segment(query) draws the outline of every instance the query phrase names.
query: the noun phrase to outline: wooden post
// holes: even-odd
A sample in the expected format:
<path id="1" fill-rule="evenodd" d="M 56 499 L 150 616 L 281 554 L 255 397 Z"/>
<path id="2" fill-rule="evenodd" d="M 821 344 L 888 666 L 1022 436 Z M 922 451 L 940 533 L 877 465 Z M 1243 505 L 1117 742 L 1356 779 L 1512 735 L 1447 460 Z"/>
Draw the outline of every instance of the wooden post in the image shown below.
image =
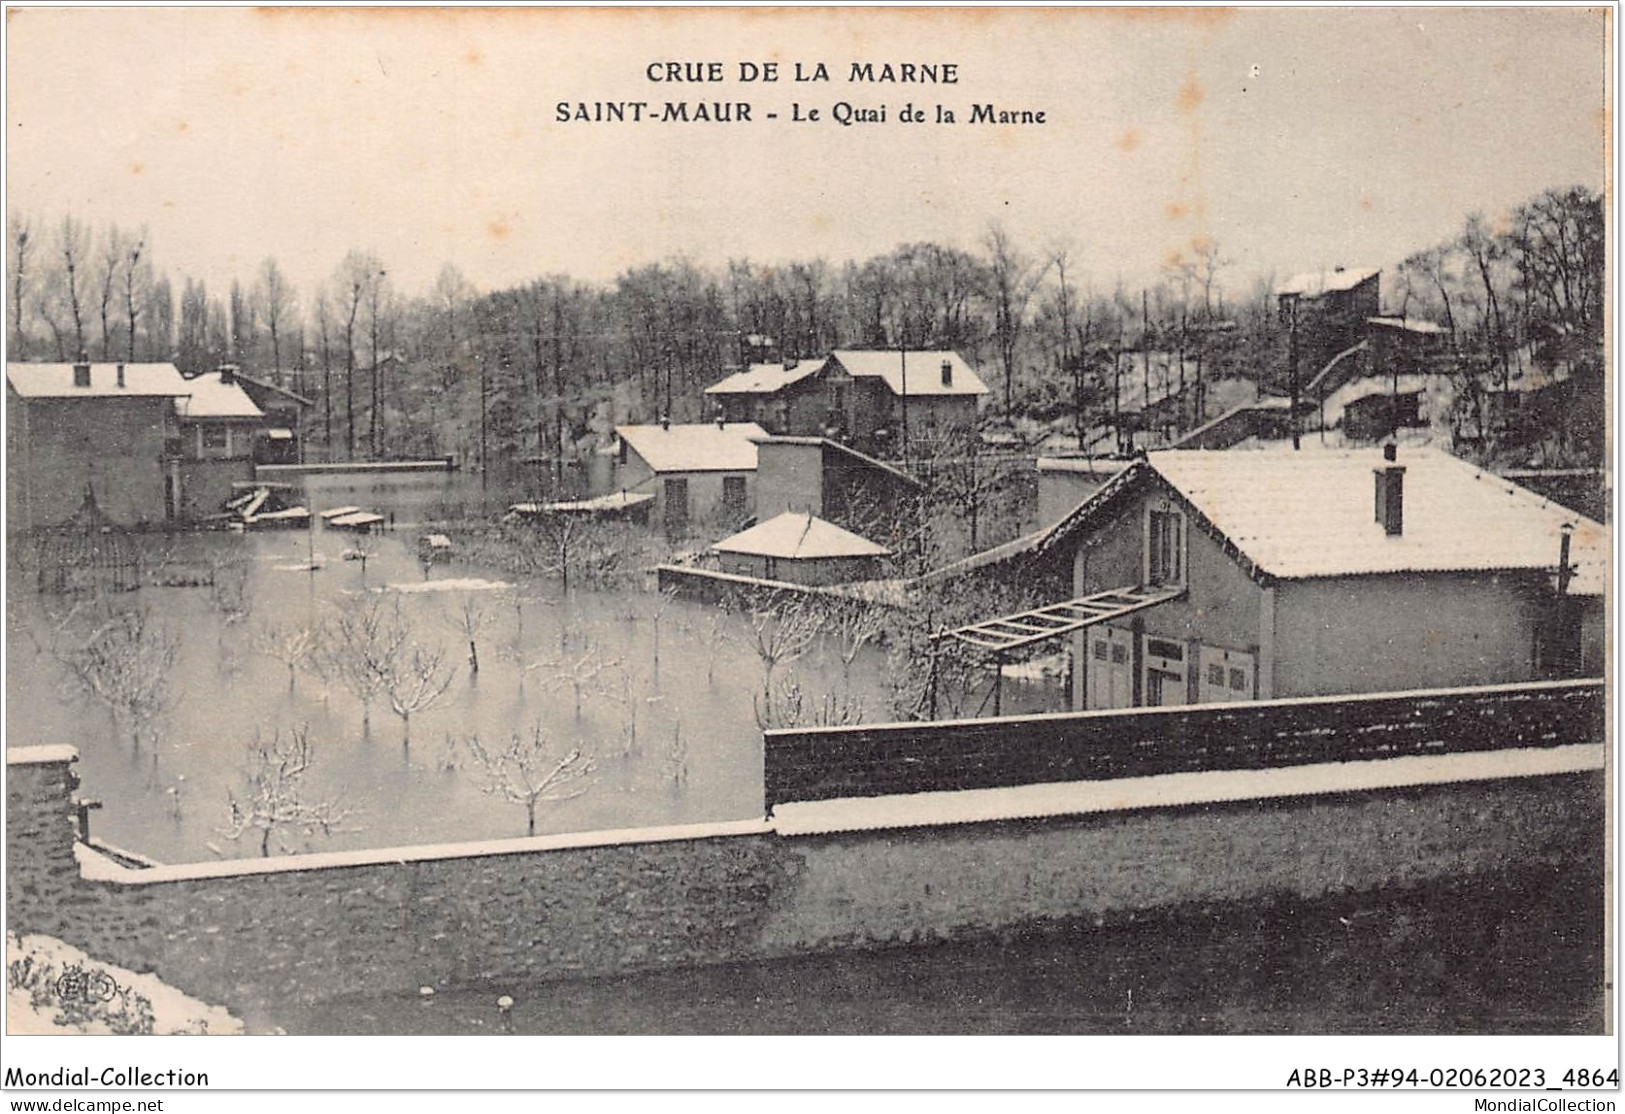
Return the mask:
<path id="1" fill-rule="evenodd" d="M 938 706 L 938 658 L 940 643 L 940 631 L 939 635 L 931 640 L 931 650 L 928 671 L 928 718 L 933 721 L 937 718 Z"/>
<path id="2" fill-rule="evenodd" d="M 996 670 L 994 692 L 994 717 L 1002 716 L 1002 684 L 1003 668 L 1005 661 L 1005 655 L 1003 651 L 998 651 L 995 656 L 995 666 Z"/>

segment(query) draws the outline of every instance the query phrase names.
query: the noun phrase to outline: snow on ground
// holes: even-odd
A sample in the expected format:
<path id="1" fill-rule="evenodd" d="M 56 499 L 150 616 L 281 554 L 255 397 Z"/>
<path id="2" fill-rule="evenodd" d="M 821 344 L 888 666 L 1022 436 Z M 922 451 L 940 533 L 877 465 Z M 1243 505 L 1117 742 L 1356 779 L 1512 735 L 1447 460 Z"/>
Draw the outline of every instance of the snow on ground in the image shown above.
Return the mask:
<path id="1" fill-rule="evenodd" d="M 132 1030 L 109 1023 L 109 1018 L 137 1016 L 142 1002 L 151 1005 L 152 1033 L 164 1035 L 189 1034 L 243 1034 L 245 1025 L 224 1009 L 201 1002 L 162 982 L 153 974 L 140 974 L 95 960 L 82 951 L 56 938 L 40 935 L 17 936 L 7 932 L 7 1034 L 40 1034 L 73 1033 L 105 1035 Z M 74 1017 L 66 1017 L 59 1005 L 61 989 L 89 985 L 91 993 L 79 995 Z M 97 990 L 110 985 L 117 989 L 111 1002 L 102 1002 Z M 69 983 L 60 982 L 64 973 L 72 973 Z"/>
<path id="2" fill-rule="evenodd" d="M 413 593 L 463 591 L 504 590 L 514 588 L 513 583 L 487 580 L 479 578 L 454 578 L 420 582 L 394 583 L 386 585 L 384 590 Z"/>
<path id="3" fill-rule="evenodd" d="M 1003 676 L 1012 680 L 1033 681 L 1065 676 L 1068 670 L 1069 658 L 1067 653 L 1063 652 L 1021 662 L 1007 663 L 1002 668 Z"/>

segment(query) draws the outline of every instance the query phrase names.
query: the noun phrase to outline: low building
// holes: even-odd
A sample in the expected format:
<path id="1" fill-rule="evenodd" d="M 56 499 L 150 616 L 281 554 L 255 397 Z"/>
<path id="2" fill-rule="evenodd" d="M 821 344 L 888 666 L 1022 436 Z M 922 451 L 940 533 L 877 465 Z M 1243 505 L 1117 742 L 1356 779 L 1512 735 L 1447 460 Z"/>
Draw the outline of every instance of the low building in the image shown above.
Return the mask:
<path id="1" fill-rule="evenodd" d="M 255 479 L 255 447 L 264 428 L 264 414 L 237 380 L 236 367 L 226 364 L 219 369 L 184 380 L 184 393 L 175 400 L 179 431 L 179 451 L 171 469 L 175 479 L 177 517 L 194 520 L 218 513 L 234 493 L 234 486 Z"/>
<path id="2" fill-rule="evenodd" d="M 755 487 L 757 468 L 757 441 L 769 435 L 757 423 L 716 423 L 704 424 L 619 425 L 615 431 L 621 443 L 615 488 L 625 493 L 649 493 L 655 496 L 651 517 L 671 538 L 685 537 L 695 523 L 703 523 L 724 532 L 733 531 L 755 514 Z"/>
<path id="3" fill-rule="evenodd" d="M 234 379 L 250 399 L 264 414 L 263 426 L 256 432 L 253 453 L 256 464 L 299 464 L 304 460 L 305 416 L 316 405 L 312 400 L 282 385 L 289 377 L 288 372 L 274 371 L 267 377 L 256 377 L 237 372 Z"/>
<path id="4" fill-rule="evenodd" d="M 892 553 L 889 549 L 810 514 L 787 511 L 714 544 L 711 548 L 718 555 L 723 572 L 806 585 L 826 585 L 879 578 L 882 574 L 882 561 Z"/>
<path id="5" fill-rule="evenodd" d="M 1603 673 L 1610 541 L 1606 527 L 1442 452 L 1408 449 L 1392 460 L 1379 451 L 1269 451 L 1168 451 L 1137 461 L 1016 556 L 1027 560 L 1069 559 L 1073 568 L 1072 599 L 951 632 L 972 647 L 999 656 L 1049 639 L 1072 639 L 1074 704 L 1091 709 L 1484 685 Z"/>

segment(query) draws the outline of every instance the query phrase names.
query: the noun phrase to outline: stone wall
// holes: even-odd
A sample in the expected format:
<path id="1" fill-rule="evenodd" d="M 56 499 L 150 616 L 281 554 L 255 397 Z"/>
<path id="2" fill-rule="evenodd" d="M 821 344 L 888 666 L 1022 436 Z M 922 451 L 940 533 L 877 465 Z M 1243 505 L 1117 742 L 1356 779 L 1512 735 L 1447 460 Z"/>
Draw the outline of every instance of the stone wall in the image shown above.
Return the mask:
<path id="1" fill-rule="evenodd" d="M 769 809 L 784 802 L 870 797 L 1229 770 L 1254 770 L 1415 756 L 1602 743 L 1605 734 L 1605 683 L 1582 680 L 1437 691 L 1137 709 L 1124 712 L 1053 714 L 981 720 L 781 729 L 764 733 L 765 798 Z"/>
<path id="2" fill-rule="evenodd" d="M 784 837 L 765 820 L 689 828 L 130 869 L 73 840 L 71 748 L 51 747 L 9 753 L 7 863 L 10 928 L 57 936 L 108 962 L 145 972 L 269 1026 L 279 1008 L 345 994 L 629 972 L 992 934 L 1056 922 L 1125 920 L 1147 910 L 1365 890 L 1595 857 L 1605 837 L 1601 772 L 1019 820 Z"/>

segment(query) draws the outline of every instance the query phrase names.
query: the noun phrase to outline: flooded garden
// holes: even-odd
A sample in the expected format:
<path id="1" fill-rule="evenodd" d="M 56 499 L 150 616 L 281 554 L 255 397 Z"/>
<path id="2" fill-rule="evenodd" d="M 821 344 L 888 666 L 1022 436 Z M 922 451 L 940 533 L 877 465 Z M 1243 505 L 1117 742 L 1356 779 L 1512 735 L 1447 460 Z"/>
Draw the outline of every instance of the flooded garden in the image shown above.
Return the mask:
<path id="1" fill-rule="evenodd" d="M 7 632 L 8 739 L 11 745 L 68 743 L 79 749 L 83 796 L 103 802 L 89 817 L 94 838 L 162 863 L 732 820 L 763 815 L 762 729 L 771 726 L 890 721 L 919 706 L 926 665 L 883 613 L 786 599 L 726 606 L 659 592 L 651 569 L 665 554 L 658 538 L 629 526 L 566 540 L 485 519 L 464 521 L 446 561 L 419 548 L 436 508 L 420 498 L 388 509 L 395 529 L 367 536 L 329 529 L 138 536 L 143 574 L 135 590 L 40 591 L 15 546 Z M 1004 681 L 1004 712 L 1061 707 L 1060 682 Z M 991 686 L 972 676 L 941 714 L 976 711 Z M 353 492 L 342 488 L 310 495 L 315 512 Z"/>

